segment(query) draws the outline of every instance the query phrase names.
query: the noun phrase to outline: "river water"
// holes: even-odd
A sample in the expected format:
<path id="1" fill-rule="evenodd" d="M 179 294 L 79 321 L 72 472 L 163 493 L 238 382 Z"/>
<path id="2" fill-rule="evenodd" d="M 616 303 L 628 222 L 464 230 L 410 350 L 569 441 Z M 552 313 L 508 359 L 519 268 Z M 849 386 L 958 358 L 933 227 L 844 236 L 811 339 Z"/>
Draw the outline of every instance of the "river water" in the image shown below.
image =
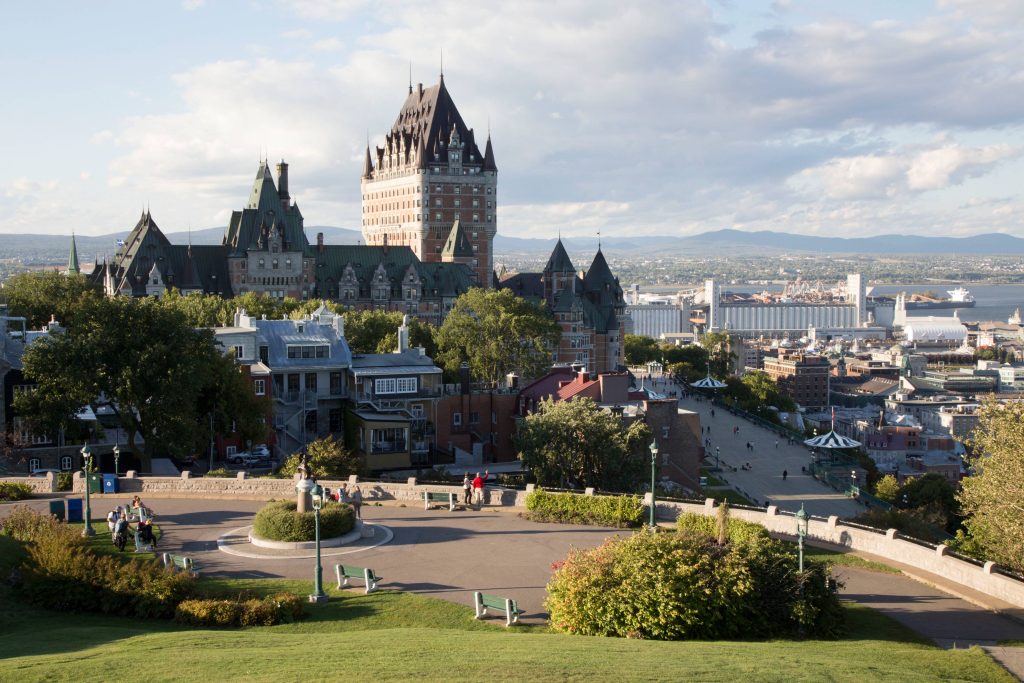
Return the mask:
<path id="1" fill-rule="evenodd" d="M 955 309 L 919 309 L 908 312 L 912 316 L 951 316 L 956 309 L 961 321 L 998 321 L 1005 322 L 1019 306 L 1024 314 L 1024 284 L 998 285 L 978 285 L 965 286 L 976 299 L 975 307 Z M 913 293 L 933 292 L 941 297 L 948 297 L 948 291 L 957 288 L 955 284 L 931 284 L 875 285 L 870 293 L 881 296 L 894 296 L 900 292 Z M 721 290 L 739 293 L 782 292 L 782 285 L 723 285 Z"/>

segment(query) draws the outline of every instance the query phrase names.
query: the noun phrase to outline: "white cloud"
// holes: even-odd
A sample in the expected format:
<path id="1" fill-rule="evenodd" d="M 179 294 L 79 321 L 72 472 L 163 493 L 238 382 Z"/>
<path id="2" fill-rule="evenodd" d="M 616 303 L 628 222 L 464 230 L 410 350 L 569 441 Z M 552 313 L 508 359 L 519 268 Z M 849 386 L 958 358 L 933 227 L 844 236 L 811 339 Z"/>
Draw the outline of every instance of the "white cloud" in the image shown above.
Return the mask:
<path id="1" fill-rule="evenodd" d="M 830 198 L 843 200 L 854 199 L 891 199 L 901 194 L 940 190 L 959 184 L 968 178 L 984 175 L 1000 162 L 1020 155 L 1021 150 L 1005 145 L 973 147 L 950 143 L 928 149 L 908 148 L 885 154 L 873 154 L 836 158 L 801 172 L 792 179 L 798 187 L 805 180 L 813 192 L 819 186 Z"/>
<path id="2" fill-rule="evenodd" d="M 359 168 L 367 133 L 376 141 L 391 125 L 404 97 L 410 58 L 416 80 L 435 81 L 443 45 L 447 87 L 481 143 L 490 122 L 499 168 L 499 230 L 506 234 L 552 235 L 554 231 L 668 233 L 732 227 L 810 232 L 860 228 L 861 234 L 942 225 L 958 231 L 1000 215 L 999 227 L 1024 232 L 1024 218 L 1016 188 L 987 189 L 997 169 L 1015 170 L 1024 140 L 1024 37 L 1009 0 L 993 5 L 1004 21 L 988 21 L 981 4 L 950 0 L 916 21 L 879 14 L 866 22 L 831 18 L 807 23 L 788 2 L 776 2 L 748 47 L 735 48 L 723 40 L 714 5 L 678 1 L 634 6 L 608 0 L 540 1 L 475 5 L 451 0 L 425 4 L 402 0 L 304 0 L 277 5 L 294 14 L 278 27 L 287 43 L 269 59 L 235 58 L 189 67 L 173 80 L 181 101 L 159 113 L 133 116 L 93 135 L 92 142 L 118 152 L 106 174 L 94 174 L 129 200 L 130 212 L 148 197 L 170 227 L 221 222 L 243 202 L 261 149 L 291 162 L 292 190 L 310 224 L 359 225 Z M 956 198 L 953 211 L 917 200 L 976 190 L 1002 198 L 1000 212 Z"/>
<path id="3" fill-rule="evenodd" d="M 205 0 L 181 0 L 181 4 L 183 8 L 187 11 L 192 11 L 197 9 L 201 7 L 205 4 Z"/>
<path id="4" fill-rule="evenodd" d="M 333 38 L 324 39 L 316 41 L 312 44 L 313 49 L 317 51 L 328 52 L 339 51 L 345 48 L 345 44 L 340 39 L 332 37 Z"/>

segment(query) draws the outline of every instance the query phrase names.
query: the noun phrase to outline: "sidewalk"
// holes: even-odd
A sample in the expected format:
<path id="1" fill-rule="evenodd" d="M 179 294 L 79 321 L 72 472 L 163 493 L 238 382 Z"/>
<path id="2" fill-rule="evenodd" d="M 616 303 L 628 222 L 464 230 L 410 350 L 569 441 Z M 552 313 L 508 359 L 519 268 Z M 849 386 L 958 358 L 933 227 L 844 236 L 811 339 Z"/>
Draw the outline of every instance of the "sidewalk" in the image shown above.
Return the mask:
<path id="1" fill-rule="evenodd" d="M 711 427 L 711 433 L 702 436 L 701 440 L 711 438 L 711 447 L 707 449 L 705 464 L 713 466 L 718 458 L 722 471 L 714 475 L 763 505 L 766 500 L 784 510 L 795 512 L 803 505 L 809 514 L 824 517 L 831 515 L 847 518 L 860 514 L 864 509 L 860 504 L 800 470 L 810 465 L 810 452 L 800 443 L 790 444 L 776 433 L 748 421 L 704 400 L 689 398 L 679 400 L 680 407 L 699 414 L 702 427 Z M 747 463 L 751 464 L 749 470 L 740 469 Z M 670 383 L 669 390 L 678 388 Z M 788 474 L 783 480 L 783 472 Z"/>

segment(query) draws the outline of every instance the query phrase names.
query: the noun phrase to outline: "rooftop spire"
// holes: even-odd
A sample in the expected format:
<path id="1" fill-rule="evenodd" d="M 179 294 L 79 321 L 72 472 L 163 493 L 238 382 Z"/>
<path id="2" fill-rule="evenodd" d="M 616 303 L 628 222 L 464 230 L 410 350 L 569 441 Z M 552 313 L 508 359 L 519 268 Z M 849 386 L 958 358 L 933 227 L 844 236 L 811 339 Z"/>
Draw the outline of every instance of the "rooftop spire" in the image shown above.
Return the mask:
<path id="1" fill-rule="evenodd" d="M 412 63 L 410 59 L 409 66 L 409 77 L 408 94 L 412 94 L 413 90 L 412 77 Z"/>
<path id="2" fill-rule="evenodd" d="M 74 232 L 72 232 L 67 274 L 80 274 L 80 269 Z"/>

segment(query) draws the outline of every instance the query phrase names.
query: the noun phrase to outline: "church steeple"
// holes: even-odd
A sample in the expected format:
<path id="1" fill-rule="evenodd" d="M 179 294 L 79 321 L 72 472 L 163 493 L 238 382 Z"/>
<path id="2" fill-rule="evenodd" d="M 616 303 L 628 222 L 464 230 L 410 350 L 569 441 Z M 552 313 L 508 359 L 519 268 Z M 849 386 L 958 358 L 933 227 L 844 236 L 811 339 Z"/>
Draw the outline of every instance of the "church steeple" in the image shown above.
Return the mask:
<path id="1" fill-rule="evenodd" d="M 80 268 L 74 233 L 72 233 L 70 250 L 68 264 L 66 274 L 80 274 Z"/>

